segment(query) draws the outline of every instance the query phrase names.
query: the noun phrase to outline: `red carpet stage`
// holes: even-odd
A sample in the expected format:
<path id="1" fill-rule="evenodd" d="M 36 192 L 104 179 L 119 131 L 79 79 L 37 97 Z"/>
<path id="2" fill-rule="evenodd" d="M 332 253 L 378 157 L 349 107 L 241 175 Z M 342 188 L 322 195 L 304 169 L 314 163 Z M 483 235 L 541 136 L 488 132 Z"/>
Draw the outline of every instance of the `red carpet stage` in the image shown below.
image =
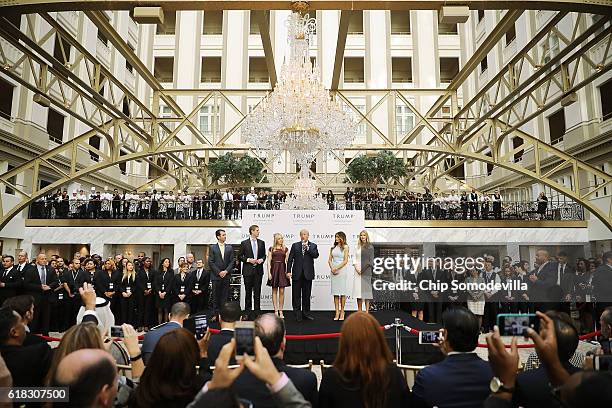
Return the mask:
<path id="1" fill-rule="evenodd" d="M 300 364 L 307 363 L 309 359 L 318 364 L 321 359 L 329 365 L 334 361 L 338 346 L 338 334 L 341 328 L 342 322 L 333 321 L 334 311 L 312 312 L 316 320 L 296 322 L 292 311 L 284 311 L 287 336 L 287 345 L 285 355 L 285 361 L 291 364 Z M 429 364 L 442 360 L 442 355 L 435 347 L 428 345 L 419 345 L 417 336 L 401 329 L 402 355 L 401 364 L 422 365 Z M 439 325 L 429 324 L 419 321 L 406 312 L 385 310 L 385 311 L 372 312 L 382 326 L 393 324 L 396 318 L 400 318 L 402 323 L 418 330 L 438 330 Z M 395 354 L 395 326 L 384 330 L 385 337 L 391 350 Z M 209 327 L 219 329 L 218 323 L 212 323 Z M 352 312 L 347 312 L 347 316 Z"/>

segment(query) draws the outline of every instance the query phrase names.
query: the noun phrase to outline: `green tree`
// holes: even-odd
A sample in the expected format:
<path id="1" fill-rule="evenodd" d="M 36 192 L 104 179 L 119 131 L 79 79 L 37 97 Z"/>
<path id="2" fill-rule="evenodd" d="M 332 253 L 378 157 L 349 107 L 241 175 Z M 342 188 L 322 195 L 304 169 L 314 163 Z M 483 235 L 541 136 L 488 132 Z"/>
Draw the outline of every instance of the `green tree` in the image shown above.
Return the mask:
<path id="1" fill-rule="evenodd" d="M 346 172 L 353 182 L 375 186 L 379 183 L 386 183 L 394 179 L 398 179 L 407 175 L 407 167 L 401 158 L 395 157 L 393 153 L 387 150 L 383 150 L 378 152 L 376 156 L 361 156 L 354 159 L 349 165 Z"/>
<path id="2" fill-rule="evenodd" d="M 253 157 L 249 156 L 244 156 L 238 159 L 231 153 L 226 153 L 213 162 L 208 165 L 208 172 L 213 182 L 220 184 L 237 185 L 247 185 L 259 182 L 262 177 L 263 165 L 260 161 Z"/>

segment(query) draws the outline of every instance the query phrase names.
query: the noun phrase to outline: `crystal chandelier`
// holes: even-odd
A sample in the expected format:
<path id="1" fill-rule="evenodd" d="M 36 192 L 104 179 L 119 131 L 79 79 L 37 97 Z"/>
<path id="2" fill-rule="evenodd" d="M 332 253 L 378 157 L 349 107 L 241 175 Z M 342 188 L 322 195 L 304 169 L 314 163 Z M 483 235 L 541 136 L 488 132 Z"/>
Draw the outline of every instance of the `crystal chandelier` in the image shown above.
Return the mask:
<path id="1" fill-rule="evenodd" d="M 319 152 L 323 152 L 325 156 L 332 151 L 341 151 L 354 140 L 357 126 L 352 116 L 343 110 L 341 104 L 333 98 L 322 82 L 316 66 L 312 66 L 309 55 L 309 46 L 311 37 L 316 30 L 316 19 L 293 11 L 287 21 L 288 31 L 289 54 L 284 61 L 278 82 L 275 87 L 246 118 L 243 127 L 248 139 L 256 148 L 260 156 L 266 155 L 270 161 L 280 157 L 286 151 L 302 170 L 294 189 L 294 195 L 304 197 L 316 193 L 315 182 L 308 177 L 308 168 Z M 298 3 L 302 8 L 305 3 Z M 299 195 L 296 190 L 302 191 Z"/>
<path id="2" fill-rule="evenodd" d="M 309 177 L 307 168 L 301 168 L 299 176 L 295 183 L 292 191 L 281 205 L 281 209 L 286 210 L 301 210 L 305 209 L 312 210 L 323 210 L 328 209 L 328 204 L 318 192 L 315 181 Z"/>

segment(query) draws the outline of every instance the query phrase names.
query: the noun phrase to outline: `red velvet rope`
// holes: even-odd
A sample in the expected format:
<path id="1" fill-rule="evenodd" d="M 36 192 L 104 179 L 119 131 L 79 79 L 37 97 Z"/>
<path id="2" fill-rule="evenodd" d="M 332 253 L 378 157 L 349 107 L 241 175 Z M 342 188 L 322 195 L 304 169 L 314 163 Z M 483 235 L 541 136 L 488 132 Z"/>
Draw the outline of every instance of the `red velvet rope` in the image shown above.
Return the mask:
<path id="1" fill-rule="evenodd" d="M 324 339 L 337 338 L 341 336 L 341 333 L 336 332 L 334 333 L 310 334 L 302 335 L 286 335 L 286 340 L 307 340 Z M 579 340 L 585 340 L 599 335 L 601 331 L 596 331 L 579 336 Z M 59 341 L 62 339 L 52 337 L 39 335 L 40 337 L 49 342 L 54 341 Z M 533 348 L 534 344 L 519 344 L 516 348 Z M 407 328 L 410 333 L 418 335 L 419 331 L 413 328 Z M 221 330 L 209 328 L 209 331 L 214 334 L 219 332 Z M 487 344 L 479 343 L 477 347 L 482 348 L 488 348 Z M 386 330 L 385 326 L 381 326 L 380 330 Z M 506 344 L 505 347 L 510 349 L 510 345 Z M 139 336 L 139 340 L 142 340 L 144 336 Z"/>

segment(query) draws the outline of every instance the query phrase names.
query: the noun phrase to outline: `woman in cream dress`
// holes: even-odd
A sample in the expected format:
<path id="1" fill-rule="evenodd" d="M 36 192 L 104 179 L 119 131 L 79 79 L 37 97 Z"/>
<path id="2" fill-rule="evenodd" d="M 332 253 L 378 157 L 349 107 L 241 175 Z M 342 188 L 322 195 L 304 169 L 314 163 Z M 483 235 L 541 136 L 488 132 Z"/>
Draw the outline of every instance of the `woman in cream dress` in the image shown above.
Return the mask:
<path id="1" fill-rule="evenodd" d="M 340 231 L 335 234 L 335 241 L 333 246 L 330 251 L 328 262 L 331 274 L 331 292 L 334 297 L 335 315 L 334 320 L 344 321 L 345 316 L 344 310 L 346 301 L 346 297 L 351 292 L 348 287 L 349 269 L 347 266 L 349 259 L 349 248 L 346 242 L 346 236 L 344 232 Z"/>
<path id="2" fill-rule="evenodd" d="M 369 314 L 369 305 L 373 297 L 372 292 L 372 285 L 371 281 L 374 251 L 373 246 L 370 241 L 368 231 L 362 230 L 359 235 L 359 239 L 353 255 L 353 263 L 354 272 L 352 296 L 357 299 L 357 307 L 358 311 L 362 311 L 362 304 L 365 303 L 365 312 Z"/>

